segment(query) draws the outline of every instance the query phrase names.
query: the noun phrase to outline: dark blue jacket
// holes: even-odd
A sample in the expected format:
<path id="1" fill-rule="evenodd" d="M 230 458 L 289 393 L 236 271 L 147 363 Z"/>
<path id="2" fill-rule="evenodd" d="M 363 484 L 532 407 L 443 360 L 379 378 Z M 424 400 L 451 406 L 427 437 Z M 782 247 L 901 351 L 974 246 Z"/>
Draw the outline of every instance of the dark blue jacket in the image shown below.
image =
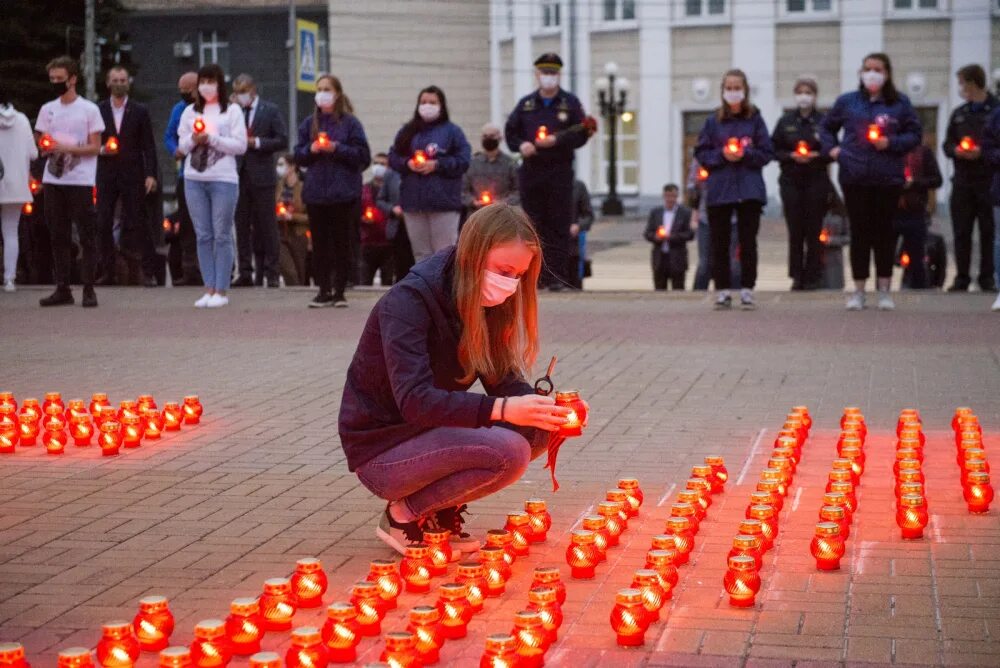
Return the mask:
<path id="1" fill-rule="evenodd" d="M 401 155 L 395 150 L 403 129 L 397 134 L 389 151 L 389 160 L 391 168 L 401 175 L 400 205 L 404 211 L 423 212 L 462 211 L 462 178 L 471 163 L 471 149 L 461 128 L 449 121 L 435 123 L 418 130 L 411 141 L 409 154 Z M 434 172 L 424 175 L 412 172 L 406 164 L 417 150 L 423 150 L 429 158 L 438 161 Z"/>
<path id="2" fill-rule="evenodd" d="M 575 150 L 587 143 L 588 135 L 584 132 L 561 132 L 572 126 L 580 124 L 585 119 L 581 101 L 573 94 L 560 88 L 557 94 L 547 106 L 538 90 L 520 99 L 505 124 L 505 138 L 509 149 L 516 154 L 520 151 L 520 145 L 525 142 L 533 142 L 540 127 L 545 126 L 549 134 L 556 136 L 556 144 L 550 148 L 539 149 L 533 157 L 524 161 L 522 171 L 540 170 L 545 171 L 560 167 L 568 170 L 572 168 Z"/>
<path id="3" fill-rule="evenodd" d="M 362 173 L 371 163 L 370 150 L 363 126 L 357 118 L 349 113 L 337 118 L 330 114 L 320 114 L 317 132 L 327 132 L 330 140 L 337 143 L 337 149 L 332 153 L 311 154 L 310 147 L 315 138 L 312 133 L 313 116 L 306 117 L 300 124 L 294 153 L 297 164 L 308 169 L 304 178 L 302 197 L 306 204 L 332 204 L 353 202 L 361 198 Z"/>
<path id="4" fill-rule="evenodd" d="M 904 170 L 904 156 L 921 143 L 922 127 L 908 98 L 900 93 L 896 102 L 889 104 L 880 97 L 873 101 L 867 92 L 858 90 L 840 95 L 833 107 L 826 115 L 821 126 L 822 153 L 828 155 L 831 149 L 839 144 L 839 182 L 843 185 L 901 186 L 905 183 Z M 883 135 L 889 137 L 889 146 L 880 152 L 867 137 L 868 127 L 877 123 L 882 129 Z M 837 135 L 843 128 L 843 139 L 838 142 Z"/>
<path id="5" fill-rule="evenodd" d="M 717 111 L 708 117 L 699 135 L 694 154 L 698 162 L 709 171 L 706 187 L 706 205 L 713 206 L 749 201 L 767 202 L 766 190 L 762 175 L 762 168 L 774 158 L 771 140 L 765 123 L 759 112 L 754 110 L 749 118 L 736 117 L 719 120 Z M 729 139 L 735 137 L 744 142 L 744 157 L 739 162 L 729 162 L 722 153 Z"/>
<path id="6" fill-rule="evenodd" d="M 463 373 L 457 354 L 461 328 L 453 294 L 455 247 L 449 247 L 417 264 L 403 280 L 393 286 L 376 304 L 369 316 L 347 375 L 339 415 L 339 431 L 349 470 L 353 471 L 378 455 L 428 430 L 439 427 L 491 427 L 491 414 L 497 397 L 533 394 L 533 388 L 517 374 L 511 374 L 495 385 L 484 383 L 485 395 L 467 391 L 471 385 L 457 380 Z"/>
<path id="7" fill-rule="evenodd" d="M 993 170 L 991 191 L 994 206 L 1000 206 L 1000 106 L 993 109 L 984 127 L 981 142 L 982 153 L 986 162 Z"/>

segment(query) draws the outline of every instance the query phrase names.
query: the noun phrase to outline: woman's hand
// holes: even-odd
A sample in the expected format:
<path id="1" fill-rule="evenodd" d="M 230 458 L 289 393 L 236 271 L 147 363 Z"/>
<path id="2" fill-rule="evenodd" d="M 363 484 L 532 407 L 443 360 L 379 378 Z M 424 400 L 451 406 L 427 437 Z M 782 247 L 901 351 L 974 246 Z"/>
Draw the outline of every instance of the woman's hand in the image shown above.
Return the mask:
<path id="1" fill-rule="evenodd" d="M 829 156 L 833 161 L 837 161 L 839 157 L 841 150 L 839 146 L 836 146 L 829 151 Z"/>
<path id="2" fill-rule="evenodd" d="M 568 416 L 573 411 L 569 408 L 555 405 L 555 398 L 537 395 L 525 395 L 508 397 L 503 412 L 503 420 L 515 425 L 536 428 L 551 432 L 556 431 L 565 423 Z M 498 399 L 493 412 L 499 413 L 502 399 Z"/>
<path id="3" fill-rule="evenodd" d="M 874 146 L 877 150 L 882 151 L 886 150 L 889 146 L 889 137 L 882 136 L 874 141 Z"/>

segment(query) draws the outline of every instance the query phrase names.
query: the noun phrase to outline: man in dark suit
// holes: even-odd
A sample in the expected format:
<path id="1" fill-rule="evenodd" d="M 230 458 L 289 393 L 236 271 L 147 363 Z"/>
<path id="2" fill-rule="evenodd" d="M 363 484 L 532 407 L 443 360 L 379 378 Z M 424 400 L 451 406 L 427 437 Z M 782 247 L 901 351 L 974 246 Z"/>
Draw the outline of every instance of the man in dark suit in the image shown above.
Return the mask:
<path id="1" fill-rule="evenodd" d="M 666 290 L 669 282 L 673 290 L 684 290 L 685 274 L 688 267 L 688 255 L 686 245 L 695 236 L 691 224 L 691 209 L 679 203 L 679 190 L 676 184 L 667 184 L 663 190 L 664 206 L 655 207 L 650 213 L 644 235 L 647 240 L 653 244 L 652 253 L 652 267 L 655 290 Z"/>
<path id="2" fill-rule="evenodd" d="M 98 105 L 105 125 L 98 162 L 96 182 L 98 217 L 98 239 L 101 275 L 97 285 L 113 285 L 116 281 L 116 250 L 114 236 L 114 218 L 117 203 L 121 205 L 121 230 L 119 243 L 132 267 L 141 257 L 142 283 L 148 287 L 156 287 L 157 262 L 150 221 L 144 206 L 145 197 L 157 189 L 157 159 L 150 117 L 146 106 L 129 98 L 129 73 L 124 67 L 116 66 L 108 71 L 106 81 L 111 97 Z"/>
<path id="3" fill-rule="evenodd" d="M 239 74 L 233 83 L 234 99 L 242 108 L 247 126 L 248 151 L 238 158 L 239 180 L 239 198 L 236 213 L 236 225 L 239 275 L 232 285 L 236 287 L 262 286 L 266 278 L 268 287 L 279 287 L 279 237 L 276 216 L 276 188 L 275 153 L 287 151 L 288 138 L 286 125 L 276 106 L 261 99 L 258 95 L 253 78 L 247 74 Z"/>

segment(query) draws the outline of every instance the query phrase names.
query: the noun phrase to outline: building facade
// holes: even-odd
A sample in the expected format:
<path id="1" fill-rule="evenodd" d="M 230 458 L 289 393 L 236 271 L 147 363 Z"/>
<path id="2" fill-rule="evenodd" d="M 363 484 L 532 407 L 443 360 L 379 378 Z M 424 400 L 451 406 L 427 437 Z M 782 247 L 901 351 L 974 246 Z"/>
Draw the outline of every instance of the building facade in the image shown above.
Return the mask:
<path id="1" fill-rule="evenodd" d="M 925 128 L 925 142 L 937 148 L 944 170 L 949 171 L 939 147 L 952 109 L 960 103 L 954 72 L 965 64 L 980 63 L 995 81 L 1000 75 L 1000 0 L 490 0 L 490 86 L 491 116 L 502 120 L 520 96 L 533 88 L 532 61 L 537 54 L 556 49 L 567 63 L 563 84 L 581 98 L 589 112 L 597 116 L 596 82 L 609 61 L 617 64 L 619 77 L 628 78 L 627 109 L 619 123 L 617 178 L 620 192 L 646 203 L 658 197 L 664 182 L 683 183 L 695 140 L 706 115 L 719 104 L 721 74 L 737 66 L 748 74 L 753 99 L 771 128 L 784 109 L 793 107 L 793 83 L 801 75 L 813 76 L 819 84 L 819 106 L 828 108 L 840 93 L 855 88 L 863 55 L 882 50 L 893 58 L 895 81 L 917 107 Z M 607 190 L 607 136 L 602 132 L 578 153 L 577 173 L 597 194 Z M 771 165 L 764 171 L 772 199 L 777 195 L 777 166 Z"/>

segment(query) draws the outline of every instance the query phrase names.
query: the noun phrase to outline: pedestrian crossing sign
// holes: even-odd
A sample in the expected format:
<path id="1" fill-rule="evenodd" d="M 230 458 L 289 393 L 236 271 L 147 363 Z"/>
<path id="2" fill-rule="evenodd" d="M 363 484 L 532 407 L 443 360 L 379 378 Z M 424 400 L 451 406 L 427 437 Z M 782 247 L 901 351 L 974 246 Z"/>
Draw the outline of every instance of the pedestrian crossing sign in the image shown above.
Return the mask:
<path id="1" fill-rule="evenodd" d="M 314 22 L 298 19 L 296 29 L 296 86 L 299 91 L 310 92 L 315 92 L 317 79 L 319 74 L 318 67 L 318 24 Z"/>

